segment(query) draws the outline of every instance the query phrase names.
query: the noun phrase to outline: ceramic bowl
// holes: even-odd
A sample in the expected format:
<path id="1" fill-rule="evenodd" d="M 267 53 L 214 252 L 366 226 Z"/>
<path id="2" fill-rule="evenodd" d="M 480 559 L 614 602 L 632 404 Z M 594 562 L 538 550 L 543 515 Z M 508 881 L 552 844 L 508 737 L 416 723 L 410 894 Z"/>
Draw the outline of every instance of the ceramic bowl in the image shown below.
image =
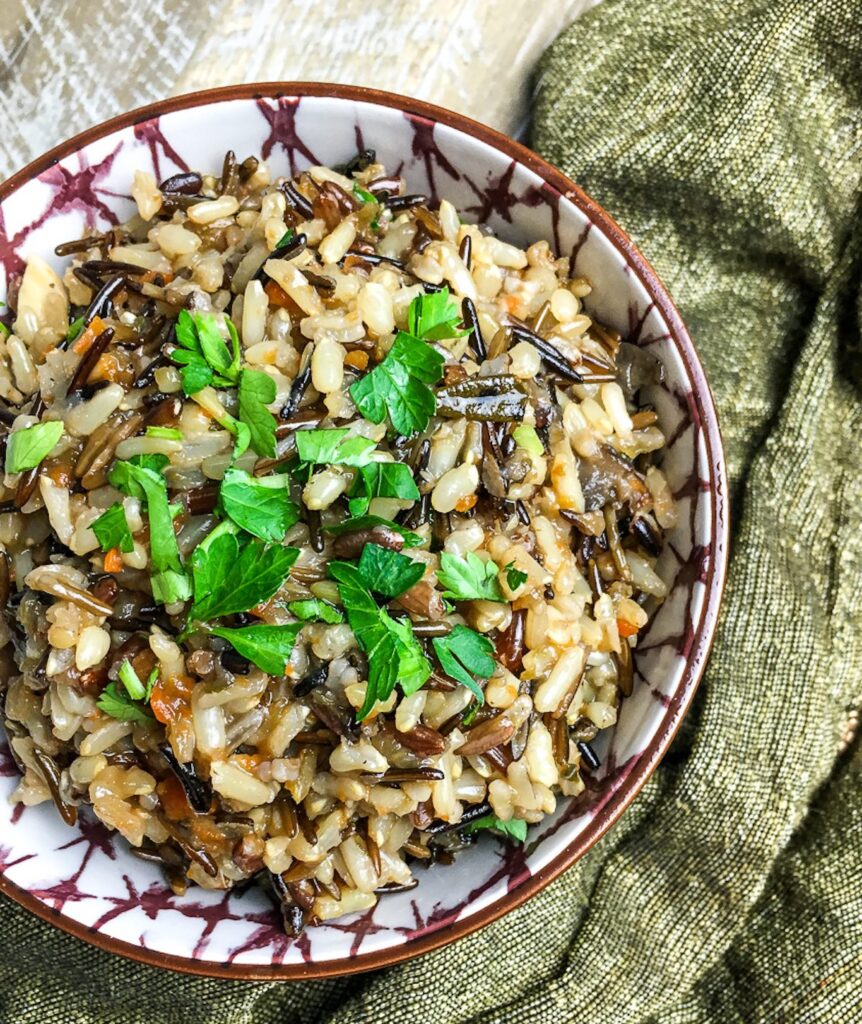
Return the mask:
<path id="1" fill-rule="evenodd" d="M 726 480 L 715 410 L 700 362 L 678 313 L 656 274 L 609 215 L 561 173 L 512 140 L 461 116 L 406 98 L 358 88 L 285 83 L 229 88 L 175 98 L 116 118 L 59 146 L 0 186 L 0 278 L 20 273 L 28 255 L 36 252 L 56 264 L 54 245 L 80 236 L 86 227 L 102 230 L 131 215 L 130 183 L 134 169 L 146 169 L 160 180 L 181 169 L 218 169 L 226 149 L 265 156 L 276 174 L 294 173 L 311 164 L 345 162 L 358 148 L 374 147 L 386 166 L 407 178 L 408 190 L 451 199 L 466 219 L 490 224 L 503 238 L 521 244 L 545 238 L 596 286 L 587 306 L 596 316 L 660 358 L 667 380 L 651 395 L 668 441 L 663 464 L 679 506 L 679 524 L 671 531 L 659 568 L 671 591 L 637 648 L 635 693 L 623 703 L 617 726 L 596 747 L 602 763 L 579 798 L 560 801 L 556 812 L 530 831 L 525 846 L 511 846 L 486 835 L 450 867 L 418 868 L 419 884 L 413 891 L 386 896 L 372 910 L 320 925 L 294 940 L 284 936 L 272 906 L 262 893 L 221 894 L 194 887 L 182 898 L 171 893 L 156 867 L 133 857 L 125 843 L 85 814 L 76 827 L 65 826 L 50 803 L 24 810 L 7 802 L 18 775 L 4 742 L 0 756 L 0 889 L 42 918 L 99 947 L 151 964 L 228 978 L 288 978 L 333 975 L 388 965 L 442 945 L 493 921 L 542 889 L 604 835 L 637 794 L 669 746 L 702 675 L 714 628 L 726 566 Z"/>

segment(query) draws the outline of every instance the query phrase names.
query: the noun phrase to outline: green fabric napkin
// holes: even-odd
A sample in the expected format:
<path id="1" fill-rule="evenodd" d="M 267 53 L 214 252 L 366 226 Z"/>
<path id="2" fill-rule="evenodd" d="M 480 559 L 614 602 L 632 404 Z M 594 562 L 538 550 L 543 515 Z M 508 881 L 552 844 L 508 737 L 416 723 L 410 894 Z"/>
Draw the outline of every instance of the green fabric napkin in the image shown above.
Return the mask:
<path id="1" fill-rule="evenodd" d="M 607 0 L 556 41 L 539 67 L 533 143 L 621 219 L 674 294 L 702 355 L 720 407 L 735 504 L 733 555 L 724 613 L 710 666 L 682 734 L 642 795 L 608 836 L 568 873 L 517 912 L 446 949 L 374 976 L 299 984 L 250 984 L 183 978 L 115 959 L 51 929 L 4 900 L 0 945 L 0 1014 L 16 1024 L 375 1021 L 652 1022 L 849 1021 L 862 1019 L 862 757 L 858 734 L 862 623 L 862 469 L 860 451 L 860 273 L 862 269 L 862 4 L 857 0 L 664 0 Z"/>

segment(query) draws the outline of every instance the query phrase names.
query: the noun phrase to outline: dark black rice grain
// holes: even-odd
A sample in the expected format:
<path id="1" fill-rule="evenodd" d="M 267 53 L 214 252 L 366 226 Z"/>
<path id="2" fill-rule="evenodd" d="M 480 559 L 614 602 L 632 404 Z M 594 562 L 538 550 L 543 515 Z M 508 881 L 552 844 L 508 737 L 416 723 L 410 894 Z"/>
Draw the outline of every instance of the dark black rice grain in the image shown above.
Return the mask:
<path id="1" fill-rule="evenodd" d="M 594 771 L 600 767 L 601 763 L 591 746 L 586 741 L 577 741 L 577 747 L 581 754 L 582 758 L 589 768 Z"/>
<path id="2" fill-rule="evenodd" d="M 475 305 L 469 297 L 465 297 L 462 302 L 462 319 L 465 327 L 470 333 L 470 340 L 478 361 L 483 362 L 487 357 L 487 349 L 482 334 Z"/>

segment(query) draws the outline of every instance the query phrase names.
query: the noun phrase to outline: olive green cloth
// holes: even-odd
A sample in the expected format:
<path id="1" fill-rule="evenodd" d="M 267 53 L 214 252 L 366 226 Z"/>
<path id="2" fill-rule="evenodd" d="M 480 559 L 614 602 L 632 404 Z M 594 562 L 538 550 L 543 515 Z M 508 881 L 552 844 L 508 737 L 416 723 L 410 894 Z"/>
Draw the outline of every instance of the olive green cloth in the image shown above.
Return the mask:
<path id="1" fill-rule="evenodd" d="M 256 985 L 182 978 L 115 959 L 39 923 L 5 900 L 0 935 L 0 1006 L 4 1020 L 18 1024 L 257 1022 L 602 1022 L 844 1022 L 862 1019 L 862 756 L 856 725 L 860 690 L 862 611 L 857 591 L 862 574 L 862 461 L 860 453 L 860 318 L 862 127 L 862 4 L 857 0 L 608 0 L 576 23 L 551 48 L 538 70 L 533 144 L 617 215 L 658 269 L 680 306 L 707 366 L 722 416 L 735 504 L 733 556 L 724 612 L 710 666 L 682 734 L 644 792 L 609 835 L 576 866 L 527 905 L 459 943 L 384 973 L 324 982 Z"/>

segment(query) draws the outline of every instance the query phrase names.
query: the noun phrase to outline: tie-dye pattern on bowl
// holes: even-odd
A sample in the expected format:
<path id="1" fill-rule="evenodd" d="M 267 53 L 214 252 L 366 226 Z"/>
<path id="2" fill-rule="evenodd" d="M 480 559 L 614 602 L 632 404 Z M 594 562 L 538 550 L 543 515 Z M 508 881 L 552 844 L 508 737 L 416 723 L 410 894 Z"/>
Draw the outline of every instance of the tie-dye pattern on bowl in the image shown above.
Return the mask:
<path id="1" fill-rule="evenodd" d="M 294 940 L 284 936 L 276 911 L 262 893 L 220 895 L 194 887 L 182 898 L 171 893 L 157 868 L 132 856 L 126 844 L 84 814 L 75 828 L 65 826 L 50 803 L 27 809 L 8 804 L 18 774 L 4 741 L 0 747 L 0 889 L 51 922 L 99 946 L 150 963 L 200 973 L 247 978 L 319 976 L 380 967 L 451 941 L 517 906 L 568 866 L 607 830 L 637 793 L 666 750 L 693 695 L 709 649 L 724 579 L 727 537 L 726 481 L 715 410 L 699 363 L 679 316 L 650 267 L 606 213 L 558 172 L 519 145 L 471 121 L 415 101 L 361 89 L 290 84 L 226 89 L 172 100 L 119 118 L 59 147 L 0 187 L 0 279 L 20 272 L 28 255 L 35 252 L 59 265 L 51 254 L 56 243 L 80 236 L 86 226 L 101 230 L 131 215 L 130 183 L 135 169 L 149 170 L 160 180 L 180 169 L 218 170 L 226 148 L 267 157 L 275 174 L 293 173 L 311 164 L 339 164 L 363 147 L 374 147 L 386 166 L 405 176 L 409 190 L 448 198 L 472 220 L 489 222 L 503 238 L 521 245 L 545 238 L 598 286 L 588 310 L 658 356 L 666 367 L 666 382 L 651 395 L 668 441 L 663 466 L 681 511 L 658 566 L 671 591 L 635 652 L 635 693 L 623 703 L 618 724 L 598 746 L 601 766 L 580 798 L 561 801 L 555 814 L 531 829 L 523 849 L 486 836 L 448 867 L 419 868 L 418 888 L 388 896 L 367 912 L 323 923 Z"/>

